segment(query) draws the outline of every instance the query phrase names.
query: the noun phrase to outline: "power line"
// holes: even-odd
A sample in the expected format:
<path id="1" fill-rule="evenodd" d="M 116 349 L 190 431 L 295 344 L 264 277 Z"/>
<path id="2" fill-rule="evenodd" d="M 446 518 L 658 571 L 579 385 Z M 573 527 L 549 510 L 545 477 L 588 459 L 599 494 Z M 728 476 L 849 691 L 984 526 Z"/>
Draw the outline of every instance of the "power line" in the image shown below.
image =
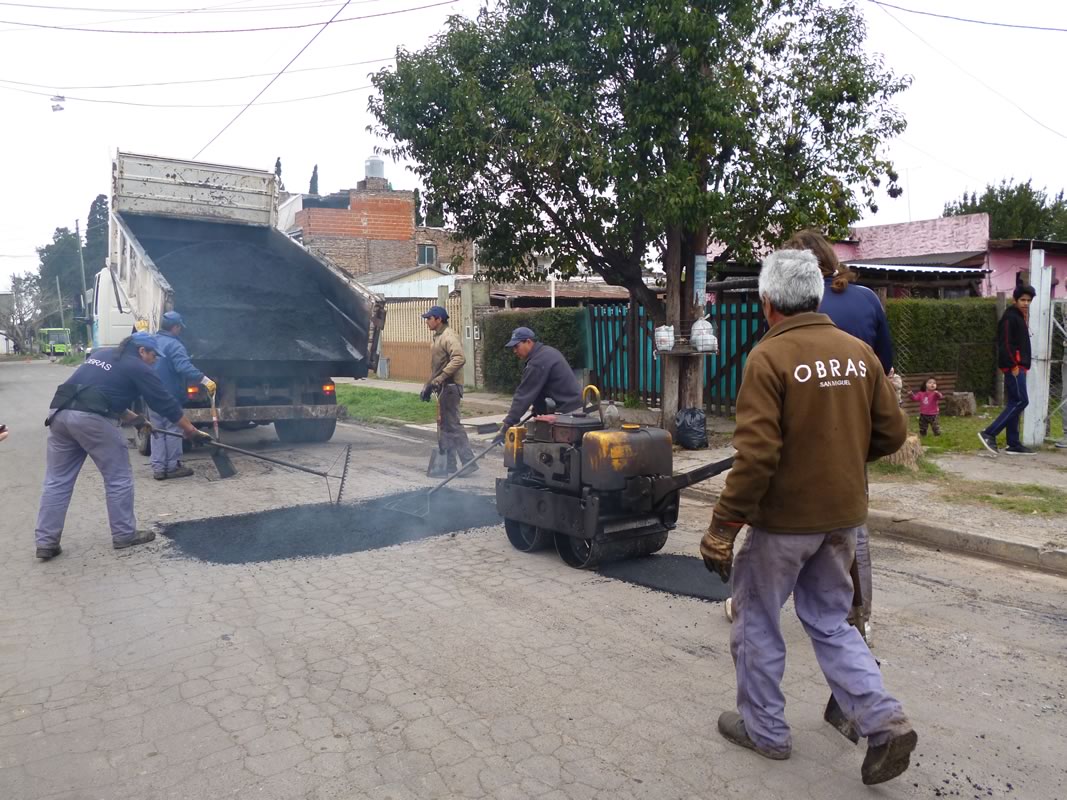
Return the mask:
<path id="1" fill-rule="evenodd" d="M 946 54 L 934 46 L 891 13 L 882 2 L 869 1 L 880 7 L 885 14 L 918 39 L 925 45 L 982 86 L 1014 107 L 1026 117 L 1041 127 L 1060 138 L 1067 139 L 1067 135 L 1051 127 L 1035 117 L 1011 98 L 1005 95 L 972 73 Z"/>
<path id="2" fill-rule="evenodd" d="M 326 29 L 348 6 L 351 0 L 346 0 L 334 14 L 293 57 L 240 111 L 193 156 L 194 160 L 215 141 L 231 126 L 255 103 L 257 99 L 265 93 L 281 76 L 311 45 Z"/>
<path id="3" fill-rule="evenodd" d="M 151 103 L 123 100 L 64 96 L 62 102 L 72 101 L 149 108 L 192 109 L 245 108 L 251 104 L 243 103 L 215 104 L 180 104 Z M 263 102 L 258 105 L 270 105 L 285 104 L 329 97 L 358 92 L 373 88 L 371 84 L 327 93 Z M 48 92 L 42 92 L 10 86 L 0 85 L 0 90 L 19 92 L 44 97 L 51 97 L 54 93 Z"/>
<path id="4" fill-rule="evenodd" d="M 301 29 L 360 20 L 391 16 L 453 4 L 457 0 L 442 0 L 442 1 L 414 7 L 337 19 L 332 18 L 328 21 L 248 28 L 214 29 L 179 31 L 109 29 L 54 25 L 6 20 L 0 20 L 0 24 L 4 24 L 28 28 L 76 32 L 146 35 L 192 35 L 246 33 Z"/>
<path id="5" fill-rule="evenodd" d="M 74 11 L 90 13 L 141 13 L 167 15 L 213 13 L 245 13 L 257 11 L 269 11 L 300 10 L 307 8 L 335 5 L 325 0 L 311 0 L 307 2 L 286 2 L 275 4 L 252 6 L 244 8 L 219 11 L 217 9 L 237 5 L 242 5 L 251 0 L 239 0 L 219 6 L 190 8 L 152 9 L 126 8 L 100 8 L 22 3 L 0 2 L 0 6 L 32 9 L 37 10 L 51 10 Z M 380 2 L 384 0 L 354 0 L 355 5 L 373 2 Z"/>
<path id="6" fill-rule="evenodd" d="M 1006 23 L 941 14 L 898 6 L 881 0 L 866 0 L 873 4 L 885 8 L 890 8 L 907 13 L 955 21 L 996 27 L 1047 32 L 1067 32 L 1067 28 L 1063 28 L 1047 26 L 1038 26 L 1010 23 Z"/>
<path id="7" fill-rule="evenodd" d="M 169 81 L 122 84 L 88 85 L 75 85 L 41 84 L 0 78 L 0 82 L 14 85 L 55 90 L 106 90 L 122 88 L 137 88 L 212 83 L 271 76 L 276 73 L 268 72 L 235 76 Z M 289 70 L 286 74 L 344 68 L 393 61 L 395 57 L 384 58 L 340 64 Z"/>

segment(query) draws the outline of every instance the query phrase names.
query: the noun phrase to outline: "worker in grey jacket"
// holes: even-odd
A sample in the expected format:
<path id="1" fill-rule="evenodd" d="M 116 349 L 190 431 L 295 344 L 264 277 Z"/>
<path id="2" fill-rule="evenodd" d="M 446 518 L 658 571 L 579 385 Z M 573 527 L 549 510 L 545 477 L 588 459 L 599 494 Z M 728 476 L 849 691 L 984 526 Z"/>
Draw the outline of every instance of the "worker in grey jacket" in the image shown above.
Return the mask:
<path id="1" fill-rule="evenodd" d="M 526 363 L 520 383 L 515 392 L 513 402 L 495 441 L 503 442 L 508 428 L 516 424 L 532 405 L 535 414 L 543 414 L 547 412 L 546 400 L 551 399 L 560 413 L 568 413 L 581 409 L 581 386 L 563 355 L 557 349 L 539 342 L 533 330 L 524 326 L 515 329 L 505 347 L 514 351 L 515 356 Z"/>

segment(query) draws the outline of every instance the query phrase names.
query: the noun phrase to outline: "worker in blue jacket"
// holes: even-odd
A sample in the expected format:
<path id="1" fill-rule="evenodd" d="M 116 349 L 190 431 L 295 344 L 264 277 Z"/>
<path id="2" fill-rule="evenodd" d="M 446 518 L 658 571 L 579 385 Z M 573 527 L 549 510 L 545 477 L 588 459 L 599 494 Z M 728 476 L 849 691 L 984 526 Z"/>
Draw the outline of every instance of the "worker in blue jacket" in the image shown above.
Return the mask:
<path id="1" fill-rule="evenodd" d="M 212 397 L 216 391 L 216 384 L 194 365 L 180 336 L 185 326 L 183 317 L 177 311 L 169 311 L 162 315 L 160 328 L 156 336 L 159 346 L 159 358 L 155 364 L 156 371 L 162 383 L 180 405 L 186 400 L 188 383 L 202 384 Z M 165 434 L 180 432 L 176 426 L 149 404 L 149 420 L 153 429 L 151 441 L 151 462 L 155 480 L 177 479 L 193 475 L 193 471 L 181 463 L 182 443 L 180 439 Z"/>
<path id="2" fill-rule="evenodd" d="M 582 406 L 582 393 L 581 386 L 565 358 L 557 349 L 539 342 L 533 329 L 523 326 L 515 329 L 505 347 L 513 350 L 517 358 L 525 362 L 522 377 L 514 395 L 512 405 L 494 442 L 503 442 L 508 428 L 516 424 L 531 406 L 535 414 L 545 414 L 547 410 L 547 400 L 551 399 L 559 413 L 567 413 L 579 410 Z"/>
<path id="3" fill-rule="evenodd" d="M 121 423 L 147 424 L 144 419 L 129 409 L 141 395 L 169 422 L 174 423 L 187 439 L 202 435 L 183 415 L 182 408 L 164 386 L 153 368 L 159 349 L 156 337 L 146 333 L 135 333 L 115 347 L 95 351 L 54 394 L 45 424 L 49 429 L 46 472 L 35 532 L 37 558 L 47 560 L 61 554 L 60 540 L 68 507 L 79 472 L 88 455 L 102 474 L 105 489 L 107 508 L 114 550 L 153 541 L 154 532 L 136 530 L 132 474 L 126 441 L 119 427 Z"/>

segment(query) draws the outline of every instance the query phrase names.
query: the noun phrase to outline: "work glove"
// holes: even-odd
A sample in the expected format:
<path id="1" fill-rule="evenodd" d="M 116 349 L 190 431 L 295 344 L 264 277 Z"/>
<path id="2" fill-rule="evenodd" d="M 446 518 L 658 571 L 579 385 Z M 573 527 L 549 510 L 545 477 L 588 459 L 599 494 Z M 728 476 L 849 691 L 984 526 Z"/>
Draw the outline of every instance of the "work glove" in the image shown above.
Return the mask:
<path id="1" fill-rule="evenodd" d="M 200 382 L 205 388 L 209 395 L 215 396 L 217 388 L 217 384 L 205 375 Z"/>
<path id="2" fill-rule="evenodd" d="M 724 582 L 728 582 L 732 569 L 734 541 L 744 523 L 738 522 L 730 522 L 722 520 L 714 515 L 707 531 L 702 538 L 700 545 L 700 551 L 706 567 L 709 571 L 719 575 Z"/>
<path id="3" fill-rule="evenodd" d="M 420 399 L 424 402 L 430 402 L 434 389 L 432 382 L 428 382 L 423 388 L 420 394 Z"/>
<path id="4" fill-rule="evenodd" d="M 492 441 L 492 445 L 502 445 L 505 441 L 508 427 L 506 426 L 499 431 Z"/>

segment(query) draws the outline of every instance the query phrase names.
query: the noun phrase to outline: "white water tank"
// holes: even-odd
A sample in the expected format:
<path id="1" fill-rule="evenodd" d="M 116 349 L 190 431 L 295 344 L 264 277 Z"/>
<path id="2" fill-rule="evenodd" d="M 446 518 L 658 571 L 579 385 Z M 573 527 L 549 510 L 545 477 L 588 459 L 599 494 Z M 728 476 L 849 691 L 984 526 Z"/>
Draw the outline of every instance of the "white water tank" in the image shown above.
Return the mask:
<path id="1" fill-rule="evenodd" d="M 366 159 L 365 164 L 365 177 L 370 178 L 384 178 L 384 160 L 375 155 Z"/>

